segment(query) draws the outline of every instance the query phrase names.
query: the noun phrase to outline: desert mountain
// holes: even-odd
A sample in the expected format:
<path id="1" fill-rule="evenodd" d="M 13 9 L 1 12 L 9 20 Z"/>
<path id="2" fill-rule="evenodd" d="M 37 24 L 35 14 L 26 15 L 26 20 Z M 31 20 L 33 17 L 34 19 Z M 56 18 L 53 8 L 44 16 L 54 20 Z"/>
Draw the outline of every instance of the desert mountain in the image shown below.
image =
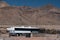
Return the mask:
<path id="1" fill-rule="evenodd" d="M 0 1 L 0 9 L 1 7 L 5 7 L 9 6 L 6 2 L 2 1 Z"/>
<path id="2" fill-rule="evenodd" d="M 1 4 L 0 2 L 0 5 L 4 4 L 3 5 L 5 6 L 0 6 L 0 24 L 3 25 L 58 25 L 59 24 L 60 26 L 60 9 L 52 6 L 50 5 L 43 6 L 41 9 L 41 7 L 39 8 L 34 8 L 26 6 L 8 6 L 8 4 L 6 4 L 5 2 Z"/>

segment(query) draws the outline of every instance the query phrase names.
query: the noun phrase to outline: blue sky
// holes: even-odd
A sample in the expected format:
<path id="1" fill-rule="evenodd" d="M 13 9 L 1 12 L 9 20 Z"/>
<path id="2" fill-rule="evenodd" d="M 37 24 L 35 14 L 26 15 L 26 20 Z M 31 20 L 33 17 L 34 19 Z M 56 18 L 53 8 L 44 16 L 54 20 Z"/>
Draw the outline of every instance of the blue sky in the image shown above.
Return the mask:
<path id="1" fill-rule="evenodd" d="M 24 6 L 26 6 L 39 7 L 44 5 L 51 4 L 55 6 L 60 8 L 60 0 L 3 0 L 5 1 L 11 5 L 22 6 L 26 5 Z"/>

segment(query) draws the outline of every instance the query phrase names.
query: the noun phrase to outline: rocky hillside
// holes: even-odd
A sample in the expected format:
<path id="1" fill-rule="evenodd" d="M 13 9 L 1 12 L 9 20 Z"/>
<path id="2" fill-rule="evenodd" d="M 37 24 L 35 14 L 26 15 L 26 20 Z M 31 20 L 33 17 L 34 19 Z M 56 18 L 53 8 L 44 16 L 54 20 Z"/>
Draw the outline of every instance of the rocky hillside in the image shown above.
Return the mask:
<path id="1" fill-rule="evenodd" d="M 47 6 L 39 7 L 40 8 L 35 8 L 27 6 L 8 6 L 0 7 L 0 24 L 3 25 L 3 24 L 8 25 L 52 25 L 50 24 L 54 25 L 52 24 L 56 25 L 60 24 L 60 9 L 55 7 L 51 5 L 45 5 Z M 6 5 L 6 4 L 5 3 L 5 5 Z"/>

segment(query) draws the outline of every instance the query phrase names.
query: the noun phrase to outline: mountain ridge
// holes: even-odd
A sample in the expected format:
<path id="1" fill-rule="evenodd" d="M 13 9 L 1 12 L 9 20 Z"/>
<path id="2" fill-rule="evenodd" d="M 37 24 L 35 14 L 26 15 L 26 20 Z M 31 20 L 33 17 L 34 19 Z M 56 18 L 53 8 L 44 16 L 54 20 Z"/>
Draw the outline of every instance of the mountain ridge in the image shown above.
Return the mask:
<path id="1" fill-rule="evenodd" d="M 41 8 L 34 8 L 27 6 L 9 6 L 1 7 L 0 10 L 0 25 L 60 25 L 60 9 L 59 9 L 55 7 L 50 6 L 52 5 L 48 5 L 46 6 L 45 6 Z"/>

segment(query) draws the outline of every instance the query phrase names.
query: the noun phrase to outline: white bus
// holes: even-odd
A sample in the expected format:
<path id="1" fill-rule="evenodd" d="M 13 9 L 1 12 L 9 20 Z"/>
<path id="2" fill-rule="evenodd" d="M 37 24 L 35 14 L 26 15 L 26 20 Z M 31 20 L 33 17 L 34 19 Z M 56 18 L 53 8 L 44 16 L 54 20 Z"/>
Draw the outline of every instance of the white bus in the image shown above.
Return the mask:
<path id="1" fill-rule="evenodd" d="M 40 28 L 35 27 L 27 26 L 29 27 L 25 27 L 23 26 L 19 27 L 15 26 L 17 27 L 11 27 L 6 29 L 9 31 L 9 36 L 16 36 L 14 35 L 18 36 L 16 35 L 20 36 L 23 35 L 27 37 L 33 36 L 30 34 L 34 33 L 38 33 L 39 29 Z"/>

